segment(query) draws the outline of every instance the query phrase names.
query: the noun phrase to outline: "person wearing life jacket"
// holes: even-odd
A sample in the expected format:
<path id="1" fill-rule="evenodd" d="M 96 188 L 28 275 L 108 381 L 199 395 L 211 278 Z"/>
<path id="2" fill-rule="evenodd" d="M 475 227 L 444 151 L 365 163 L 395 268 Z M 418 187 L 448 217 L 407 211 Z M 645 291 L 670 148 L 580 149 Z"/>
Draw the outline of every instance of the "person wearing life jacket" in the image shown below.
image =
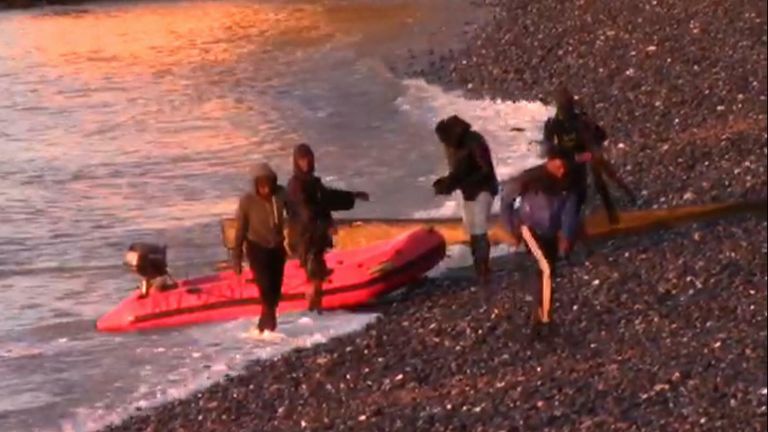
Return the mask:
<path id="1" fill-rule="evenodd" d="M 267 163 L 256 163 L 251 168 L 250 173 L 253 183 L 253 190 L 243 195 L 240 199 L 236 213 L 237 224 L 234 247 L 232 257 L 234 271 L 239 277 L 242 273 L 243 252 L 244 248 L 261 300 L 261 312 L 258 323 L 260 333 L 266 330 L 273 331 L 277 328 L 277 318 L 276 313 L 280 298 L 286 259 L 283 230 L 285 213 L 287 208 L 285 190 L 277 181 L 277 175 Z"/>
<path id="2" fill-rule="evenodd" d="M 288 243 L 290 251 L 298 257 L 308 279 L 312 284 L 307 294 L 308 310 L 320 313 L 322 309 L 322 287 L 324 280 L 332 273 L 325 262 L 324 253 L 333 246 L 332 234 L 335 227 L 331 212 L 353 209 L 357 200 L 370 201 L 367 192 L 342 190 L 326 187 L 319 177 L 315 175 L 315 157 L 310 145 L 300 144 L 293 149 L 293 175 L 287 185 L 288 196 L 293 208 L 289 215 Z"/>
<path id="3" fill-rule="evenodd" d="M 574 164 L 560 153 L 552 152 L 545 163 L 526 170 L 504 183 L 501 208 L 502 216 L 511 237 L 517 241 L 521 238 L 538 265 L 538 277 L 532 280 L 530 288 L 534 294 L 535 306 L 532 311 L 532 334 L 537 335 L 548 332 L 552 321 L 553 285 L 559 245 L 558 237 L 562 227 L 568 224 L 573 215 L 565 211 L 569 203 L 577 198 L 575 192 L 570 189 L 568 175 L 574 168 Z"/>
<path id="4" fill-rule="evenodd" d="M 543 142 L 545 155 L 556 150 L 558 154 L 573 161 L 590 162 L 577 164 L 569 175 L 569 186 L 577 197 L 566 211 L 570 212 L 580 217 L 571 217 L 571 225 L 563 227 L 567 238 L 574 238 L 577 232 L 581 230 L 581 213 L 588 196 L 588 171 L 591 169 L 595 186 L 604 206 L 610 223 L 615 224 L 619 223 L 618 211 L 603 176 L 611 178 L 627 195 L 632 201 L 636 201 L 634 193 L 618 175 L 613 167 L 602 152 L 603 145 L 607 138 L 606 131 L 580 108 L 571 92 L 562 84 L 557 87 L 555 92 L 556 114 L 545 121 Z M 565 244 L 563 248 L 570 252 L 573 244 Z"/>
<path id="5" fill-rule="evenodd" d="M 490 149 L 484 137 L 472 128 L 468 122 L 456 115 L 438 121 L 434 131 L 444 147 L 449 169 L 448 174 L 437 179 L 432 185 L 436 195 L 449 195 L 457 190 L 461 192 L 463 203 L 463 220 L 470 242 L 475 271 L 481 285 L 488 285 L 490 278 L 490 244 L 488 236 L 488 222 L 493 201 L 498 193 L 498 180 L 494 168 Z"/>

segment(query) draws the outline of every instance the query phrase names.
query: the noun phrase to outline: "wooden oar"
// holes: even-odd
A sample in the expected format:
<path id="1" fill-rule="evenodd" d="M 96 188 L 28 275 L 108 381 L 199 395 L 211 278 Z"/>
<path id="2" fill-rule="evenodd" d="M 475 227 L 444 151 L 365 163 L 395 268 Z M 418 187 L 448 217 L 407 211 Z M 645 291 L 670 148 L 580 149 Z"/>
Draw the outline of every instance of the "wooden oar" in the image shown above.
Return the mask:
<path id="1" fill-rule="evenodd" d="M 767 200 L 763 200 L 716 204 L 624 212 L 620 213 L 621 222 L 616 225 L 610 225 L 604 213 L 597 213 L 589 216 L 586 221 L 586 230 L 589 238 L 602 238 L 666 228 L 678 225 L 743 213 L 753 213 L 766 214 Z M 432 219 L 372 219 L 337 219 L 338 231 L 334 243 L 338 249 L 347 249 L 361 247 L 375 241 L 391 239 L 398 235 L 418 227 L 430 226 L 438 230 L 445 238 L 449 245 L 468 243 L 468 241 L 459 218 Z M 489 236 L 493 244 L 503 243 L 507 237 L 498 217 L 493 217 Z"/>

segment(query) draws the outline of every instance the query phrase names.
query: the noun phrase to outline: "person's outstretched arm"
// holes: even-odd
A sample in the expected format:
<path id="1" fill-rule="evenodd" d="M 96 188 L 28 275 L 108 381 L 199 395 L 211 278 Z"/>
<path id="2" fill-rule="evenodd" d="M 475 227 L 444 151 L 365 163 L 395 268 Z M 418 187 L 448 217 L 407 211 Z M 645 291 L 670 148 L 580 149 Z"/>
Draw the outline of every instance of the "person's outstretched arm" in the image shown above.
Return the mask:
<path id="1" fill-rule="evenodd" d="M 368 201 L 370 196 L 365 192 L 357 191 L 349 191 L 341 189 L 327 187 L 320 181 L 321 189 L 321 195 L 323 203 L 329 211 L 343 211 L 353 209 L 357 200 Z"/>

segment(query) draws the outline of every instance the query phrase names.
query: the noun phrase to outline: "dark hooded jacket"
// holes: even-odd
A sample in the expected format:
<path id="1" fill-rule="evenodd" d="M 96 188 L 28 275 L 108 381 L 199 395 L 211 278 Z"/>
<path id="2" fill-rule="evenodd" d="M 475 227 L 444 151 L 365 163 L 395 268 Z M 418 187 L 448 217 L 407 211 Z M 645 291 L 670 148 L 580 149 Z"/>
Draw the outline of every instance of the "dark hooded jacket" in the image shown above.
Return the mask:
<path id="1" fill-rule="evenodd" d="M 544 140 L 545 150 L 549 155 L 554 151 L 562 152 L 565 157 L 573 161 L 577 153 L 592 152 L 592 162 L 585 164 L 576 164 L 570 179 L 570 189 L 577 194 L 574 206 L 569 211 L 580 213 L 587 198 L 588 171 L 592 170 L 594 185 L 603 202 L 604 207 L 612 224 L 617 223 L 619 219 L 618 211 L 604 178 L 606 176 L 615 182 L 627 195 L 631 200 L 636 201 L 634 193 L 616 172 L 608 160 L 603 157 L 601 150 L 607 138 L 605 130 L 579 107 L 570 91 L 564 86 L 559 86 L 555 94 L 555 99 L 557 106 L 557 114 L 546 121 L 544 129 Z"/>
<path id="2" fill-rule="evenodd" d="M 545 151 L 548 155 L 555 151 L 572 162 L 577 154 L 601 149 L 607 138 L 605 130 L 590 117 L 577 103 L 574 97 L 567 88 L 560 86 L 555 93 L 555 99 L 557 106 L 557 113 L 545 122 L 544 129 L 544 139 Z M 588 164 L 575 165 L 571 178 L 571 187 L 582 194 L 581 200 L 586 199 Z"/>
<path id="3" fill-rule="evenodd" d="M 589 151 L 593 149 L 599 149 L 607 138 L 605 130 L 580 109 L 570 114 L 559 113 L 545 121 L 544 134 L 544 142 L 561 150 L 569 153 L 571 157 L 578 153 Z"/>
<path id="4" fill-rule="evenodd" d="M 314 174 L 314 154 L 311 148 L 306 144 L 300 144 L 294 150 L 293 156 L 294 172 L 287 186 L 288 196 L 291 203 L 289 217 L 289 245 L 293 252 L 312 250 L 319 251 L 329 249 L 332 245 L 332 239 L 330 231 L 333 225 L 332 211 L 350 210 L 354 207 L 356 199 L 353 192 L 329 188 L 324 185 L 319 177 Z M 303 172 L 298 165 L 299 157 L 307 157 L 311 160 L 309 172 Z"/>
<path id="5" fill-rule="evenodd" d="M 449 170 L 443 186 L 448 193 L 460 190 L 465 201 L 474 201 L 481 192 L 487 192 L 494 196 L 498 195 L 498 183 L 489 147 L 481 134 L 473 130 L 470 124 L 458 116 L 454 115 L 439 122 L 434 130 L 445 147 Z"/>

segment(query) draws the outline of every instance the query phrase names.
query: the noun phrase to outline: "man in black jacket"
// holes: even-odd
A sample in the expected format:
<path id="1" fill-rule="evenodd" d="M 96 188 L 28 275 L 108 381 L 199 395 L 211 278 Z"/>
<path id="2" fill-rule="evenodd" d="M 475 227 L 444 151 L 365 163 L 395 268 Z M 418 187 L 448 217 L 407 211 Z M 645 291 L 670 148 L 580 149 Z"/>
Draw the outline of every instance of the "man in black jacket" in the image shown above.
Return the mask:
<path id="1" fill-rule="evenodd" d="M 611 225 L 619 223 L 618 211 L 604 178 L 607 176 L 617 184 L 634 203 L 636 199 L 633 192 L 623 181 L 603 154 L 602 147 L 607 138 L 606 131 L 581 109 L 577 106 L 574 96 L 562 83 L 555 91 L 556 114 L 545 122 L 544 131 L 544 152 L 548 154 L 554 151 L 573 162 L 589 161 L 587 163 L 575 163 L 573 172 L 569 176 L 570 187 L 576 198 L 566 211 L 576 216 L 571 218 L 572 224 L 563 227 L 569 238 L 574 238 L 577 231 L 581 230 L 580 215 L 587 198 L 588 184 L 588 172 L 591 167 L 595 187 L 601 198 Z M 567 252 L 572 248 L 572 242 L 561 247 Z"/>
<path id="2" fill-rule="evenodd" d="M 241 276 L 244 245 L 253 276 L 260 293 L 261 305 L 261 312 L 258 323 L 260 333 L 266 330 L 275 331 L 277 324 L 276 313 L 281 294 L 284 268 L 286 257 L 283 232 L 284 214 L 286 210 L 285 191 L 277 182 L 277 176 L 267 163 L 257 163 L 250 169 L 253 182 L 253 191 L 247 193 L 241 197 L 236 214 L 237 225 L 232 259 L 234 272 Z"/>
<path id="3" fill-rule="evenodd" d="M 293 159 L 294 173 L 287 186 L 291 207 L 289 218 L 289 247 L 298 257 L 312 286 L 307 296 L 309 310 L 320 313 L 322 308 L 322 283 L 330 274 L 324 258 L 325 251 L 332 247 L 332 231 L 334 227 L 331 211 L 352 210 L 357 200 L 369 201 L 368 193 L 345 191 L 326 187 L 315 173 L 315 158 L 312 150 L 308 144 L 301 144 L 294 148 Z"/>
<path id="4" fill-rule="evenodd" d="M 450 173 L 438 179 L 432 184 L 436 195 L 448 195 L 457 190 L 461 191 L 464 207 L 463 216 L 465 227 L 469 235 L 475 271 L 482 285 L 486 285 L 490 278 L 490 243 L 488 237 L 488 221 L 493 201 L 498 192 L 498 182 L 493 165 L 490 149 L 482 135 L 472 129 L 470 124 L 460 117 L 454 115 L 438 122 L 435 128 L 435 132 L 445 149 Z"/>

